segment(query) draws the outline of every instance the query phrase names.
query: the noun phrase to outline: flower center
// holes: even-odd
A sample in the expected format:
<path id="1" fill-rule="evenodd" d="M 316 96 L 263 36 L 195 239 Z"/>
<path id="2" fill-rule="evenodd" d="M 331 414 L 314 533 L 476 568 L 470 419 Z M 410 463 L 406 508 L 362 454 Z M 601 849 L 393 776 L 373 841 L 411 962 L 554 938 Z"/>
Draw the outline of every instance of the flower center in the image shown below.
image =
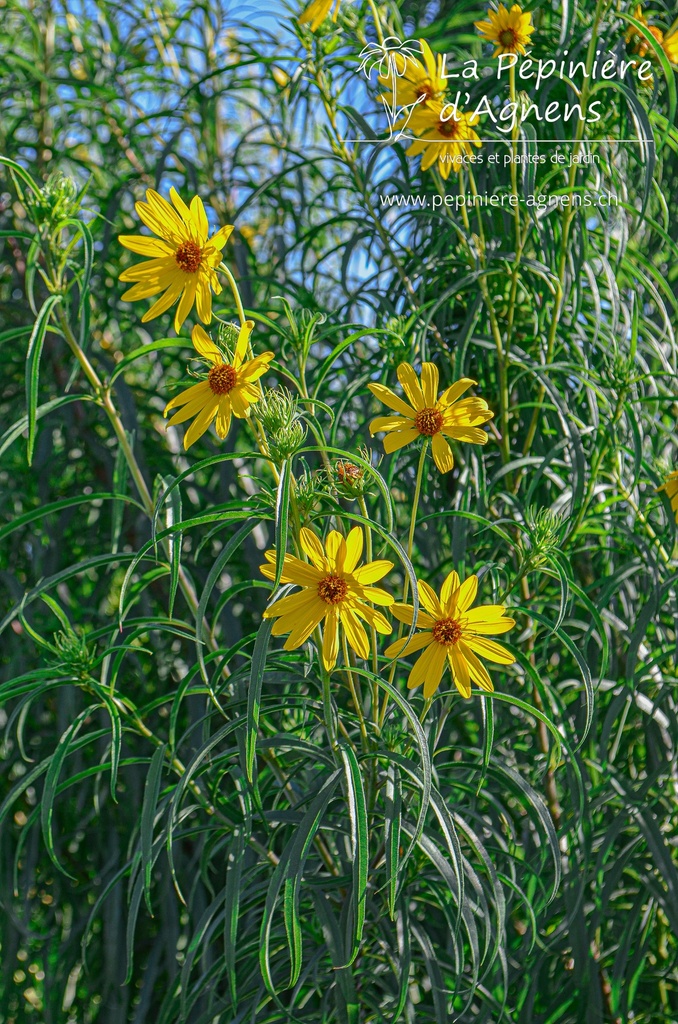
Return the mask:
<path id="1" fill-rule="evenodd" d="M 514 47 L 517 39 L 515 30 L 512 28 L 507 28 L 499 33 L 498 40 L 503 47 L 510 48 Z"/>
<path id="2" fill-rule="evenodd" d="M 443 136 L 447 138 L 456 138 L 461 136 L 461 121 L 457 121 L 453 116 L 446 120 L 441 120 L 438 125 L 438 132 Z"/>
<path id="3" fill-rule="evenodd" d="M 221 395 L 226 394 L 231 391 L 237 382 L 237 371 L 231 364 L 218 364 L 211 368 L 208 375 L 208 384 L 214 394 Z"/>
<path id="4" fill-rule="evenodd" d="M 457 620 L 447 618 L 445 619 L 437 620 L 432 627 L 432 634 L 434 641 L 448 647 L 456 644 L 461 638 L 463 634 L 462 628 L 460 624 Z"/>
<path id="5" fill-rule="evenodd" d="M 187 273 L 194 273 L 199 269 L 201 262 L 201 250 L 197 243 L 189 240 L 182 243 L 177 249 L 175 253 L 175 260 L 181 270 Z"/>
<path id="6" fill-rule="evenodd" d="M 422 97 L 426 97 L 427 100 L 433 97 L 434 91 L 433 85 L 430 81 L 426 81 L 417 89 L 416 94 L 418 98 Z"/>
<path id="7" fill-rule="evenodd" d="M 335 575 L 331 574 L 318 581 L 317 590 L 318 596 L 325 602 L 332 605 L 336 605 L 345 599 L 348 591 L 348 586 L 345 580 Z"/>
<path id="8" fill-rule="evenodd" d="M 424 408 L 417 413 L 415 419 L 415 426 L 420 434 L 431 437 L 440 431 L 443 424 L 443 414 L 436 408 Z"/>

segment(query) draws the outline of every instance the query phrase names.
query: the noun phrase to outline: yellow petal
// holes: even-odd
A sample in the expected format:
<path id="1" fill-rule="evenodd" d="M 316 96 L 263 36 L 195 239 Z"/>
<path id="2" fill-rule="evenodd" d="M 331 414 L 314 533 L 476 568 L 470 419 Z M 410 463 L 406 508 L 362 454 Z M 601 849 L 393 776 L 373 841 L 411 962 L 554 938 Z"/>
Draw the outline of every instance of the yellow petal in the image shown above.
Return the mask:
<path id="1" fill-rule="evenodd" d="M 464 659 L 468 667 L 470 675 L 474 682 L 484 690 L 488 692 L 494 692 L 494 687 L 492 681 L 485 667 L 468 647 L 461 641 L 457 644 L 460 654 Z"/>
<path id="2" fill-rule="evenodd" d="M 245 358 L 249 343 L 250 336 L 254 326 L 254 321 L 250 320 L 246 320 L 244 324 L 240 327 L 237 344 L 235 349 L 233 365 L 237 368 L 241 365 Z"/>
<path id="3" fill-rule="evenodd" d="M 478 383 L 470 378 L 462 378 L 446 389 L 440 396 L 439 403 L 441 407 L 451 405 L 470 387 Z"/>
<path id="4" fill-rule="evenodd" d="M 369 425 L 370 434 L 373 435 L 377 432 L 386 432 L 403 428 L 414 429 L 414 420 L 410 418 L 406 418 L 399 416 L 382 416 L 372 420 Z"/>
<path id="5" fill-rule="evenodd" d="M 369 390 L 384 404 L 389 408 L 406 417 L 412 420 L 414 409 L 409 406 L 390 389 L 383 385 L 371 382 L 368 386 Z"/>
<path id="6" fill-rule="evenodd" d="M 453 570 L 449 574 L 442 585 L 440 599 L 441 605 L 446 615 L 450 614 L 452 606 L 452 599 L 454 598 L 455 592 L 460 587 L 460 580 L 457 572 Z"/>
<path id="7" fill-rule="evenodd" d="M 398 640 L 386 648 L 384 653 L 388 657 L 404 657 L 416 652 L 432 642 L 432 634 L 429 632 L 421 632 L 416 634 L 410 639 L 404 637 Z"/>
<path id="8" fill-rule="evenodd" d="M 176 300 L 180 296 L 182 285 L 181 281 L 175 281 L 169 286 L 165 292 L 142 316 L 142 322 L 147 322 L 165 312 Z"/>
<path id="9" fill-rule="evenodd" d="M 336 606 L 329 605 L 326 613 L 323 638 L 322 655 L 323 665 L 327 671 L 331 671 L 334 667 L 336 663 L 338 652 L 338 640 L 339 618 Z"/>
<path id="10" fill-rule="evenodd" d="M 333 530 L 328 533 L 325 545 L 326 558 L 331 572 L 342 574 L 344 562 L 346 554 L 346 546 L 343 536 L 337 531 Z"/>
<path id="11" fill-rule="evenodd" d="M 174 256 L 174 249 L 166 242 L 160 239 L 147 236 L 137 235 L 120 235 L 118 240 L 124 247 L 137 254 L 150 257 Z"/>
<path id="12" fill-rule="evenodd" d="M 424 580 L 418 580 L 418 590 L 420 602 L 426 610 L 429 613 L 437 619 L 441 619 L 445 617 L 443 610 L 435 592 Z"/>
<path id="13" fill-rule="evenodd" d="M 390 612 L 398 621 L 402 622 L 408 626 L 412 624 L 413 616 L 413 606 L 400 603 L 394 603 L 390 608 Z M 417 620 L 417 626 L 422 627 L 431 628 L 434 624 L 435 618 L 420 609 Z"/>
<path id="14" fill-rule="evenodd" d="M 434 363 L 428 362 L 422 363 L 421 378 L 421 385 L 426 408 L 431 408 L 436 405 L 439 380 L 439 372 L 437 367 Z"/>
<path id="15" fill-rule="evenodd" d="M 473 651 L 478 654 L 497 664 L 511 665 L 515 662 L 514 656 L 502 645 L 486 638 L 473 635 L 465 635 L 464 640 Z"/>
<path id="16" fill-rule="evenodd" d="M 219 349 L 201 325 L 196 324 L 193 328 L 191 335 L 191 339 L 195 349 L 202 358 L 214 364 L 219 364 L 223 362 L 223 358 Z"/>
<path id="17" fill-rule="evenodd" d="M 432 436 L 432 453 L 437 467 L 441 473 L 446 473 L 452 470 L 454 465 L 452 453 L 449 445 L 440 432 Z"/>
<path id="18" fill-rule="evenodd" d="M 461 584 L 456 595 L 456 613 L 461 614 L 467 611 L 473 603 L 476 597 L 478 588 L 478 577 L 475 575 L 471 575 Z"/>
<path id="19" fill-rule="evenodd" d="M 351 609 L 344 602 L 339 607 L 339 611 L 340 619 L 344 627 L 348 641 L 351 647 L 358 656 L 363 659 L 369 658 L 370 651 L 368 638 L 364 628 L 359 620 Z"/>
<path id="20" fill-rule="evenodd" d="M 368 624 L 382 634 L 387 635 L 391 633 L 393 629 L 392 625 L 381 613 L 367 605 L 358 603 L 351 607 L 356 615 L 368 622 Z"/>
<path id="21" fill-rule="evenodd" d="M 436 643 L 432 643 L 429 648 L 431 652 L 430 661 L 427 667 L 427 671 L 426 678 L 424 682 L 423 693 L 425 700 L 432 697 L 440 684 L 447 659 L 447 653 L 445 647 Z"/>
<path id="22" fill-rule="evenodd" d="M 357 565 L 362 554 L 364 542 L 364 535 L 361 527 L 357 526 L 351 529 L 346 539 L 346 554 L 343 568 L 346 573 L 352 573 Z M 376 577 L 377 579 L 382 577 Z"/>
<path id="23" fill-rule="evenodd" d="M 383 440 L 384 449 L 386 453 L 392 453 L 400 449 L 406 445 L 416 440 L 420 436 L 418 431 L 412 427 L 412 429 L 398 430 L 388 434 Z"/>
<path id="24" fill-rule="evenodd" d="M 210 324 L 212 317 L 212 297 L 207 276 L 203 273 L 198 272 L 196 286 L 196 309 L 198 316 L 203 323 Z"/>
<path id="25" fill-rule="evenodd" d="M 289 554 L 285 554 L 281 583 L 291 583 L 296 585 L 316 588 L 323 574 L 314 567 Z M 275 568 L 276 554 L 275 550 L 266 551 L 265 556 L 270 564 L 260 566 L 261 572 L 267 579 L 275 580 Z"/>
<path id="26" fill-rule="evenodd" d="M 219 403 L 218 396 L 214 396 L 213 400 L 208 402 L 185 433 L 184 438 L 184 447 L 186 450 L 202 436 L 208 428 L 216 415 Z"/>
<path id="27" fill-rule="evenodd" d="M 288 650 L 297 648 L 306 642 L 315 628 L 322 620 L 325 614 L 326 605 L 321 601 L 316 601 L 303 611 L 303 621 L 298 621 L 284 645 L 284 648 Z"/>
<path id="28" fill-rule="evenodd" d="M 401 363 L 397 369 L 398 378 L 409 400 L 414 408 L 419 411 L 425 407 L 424 397 L 420 385 L 413 367 L 407 363 Z"/>
<path id="29" fill-rule="evenodd" d="M 316 568 L 322 571 L 327 571 L 327 562 L 322 544 L 319 538 L 313 531 L 306 527 L 302 527 L 300 533 L 300 543 L 302 548 Z"/>
<path id="30" fill-rule="evenodd" d="M 231 422 L 231 404 L 228 396 L 221 397 L 216 420 L 216 428 L 218 436 L 222 439 L 226 437 L 229 431 Z"/>
<path id="31" fill-rule="evenodd" d="M 178 334 L 185 320 L 189 314 L 194 304 L 197 287 L 197 279 L 194 275 L 194 279 L 190 279 L 185 284 L 180 302 L 175 313 L 174 327 Z"/>
<path id="32" fill-rule="evenodd" d="M 205 398 L 212 392 L 207 381 L 203 381 L 192 386 L 174 397 L 165 407 L 164 414 L 166 416 L 169 410 L 184 405 L 193 401 L 200 396 Z"/>
<path id="33" fill-rule="evenodd" d="M 469 668 L 463 656 L 456 645 L 448 649 L 448 655 L 455 685 L 463 697 L 469 698 L 471 694 L 471 688 Z"/>
<path id="34" fill-rule="evenodd" d="M 384 577 L 393 567 L 394 563 L 387 560 L 374 560 L 352 571 L 353 579 L 358 583 L 363 586 L 376 582 Z"/>
<path id="35" fill-rule="evenodd" d="M 191 201 L 190 208 L 190 213 L 199 233 L 199 239 L 204 244 L 207 240 L 209 230 L 209 226 L 203 202 L 199 196 L 195 196 Z"/>

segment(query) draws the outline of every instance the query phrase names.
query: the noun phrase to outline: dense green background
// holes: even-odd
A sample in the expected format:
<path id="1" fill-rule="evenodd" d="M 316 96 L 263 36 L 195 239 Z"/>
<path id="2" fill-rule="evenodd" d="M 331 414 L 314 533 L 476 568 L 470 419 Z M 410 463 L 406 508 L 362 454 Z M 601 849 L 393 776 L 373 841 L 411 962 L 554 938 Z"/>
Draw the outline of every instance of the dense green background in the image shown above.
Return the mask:
<path id="1" fill-rule="evenodd" d="M 633 139 L 650 130 L 658 145 L 596 145 L 602 164 L 577 173 L 575 187 L 611 187 L 623 204 L 597 218 L 524 215 L 520 252 L 510 217 L 487 211 L 467 224 L 449 210 L 382 213 L 379 195 L 438 190 L 398 148 L 343 144 L 363 123 L 383 124 L 374 85 L 356 78 L 357 54 L 375 32 L 368 4 L 342 2 L 339 24 L 312 37 L 257 5 L 0 2 L 0 150 L 42 184 L 60 170 L 82 190 L 70 210 L 56 210 L 54 180 L 39 205 L 22 180 L 0 166 L 0 337 L 2 365 L 0 501 L 2 668 L 1 1024 L 134 1024 L 289 1021 L 510 1021 L 519 1024 L 678 1020 L 678 814 L 675 525 L 656 488 L 676 459 L 676 134 L 666 123 L 675 101 L 675 72 L 657 67 L 654 93 L 609 91 L 595 139 Z M 504 701 L 448 699 L 449 678 L 417 737 L 415 721 L 392 702 L 387 727 L 321 803 L 336 763 L 324 729 L 316 662 L 308 649 L 284 657 L 275 642 L 260 672 L 261 616 L 269 592 L 257 569 L 276 528 L 275 481 L 243 429 L 220 444 L 211 432 L 186 454 L 161 413 L 186 371 L 187 337 L 126 363 L 111 392 L 154 497 L 185 473 L 157 517 L 203 604 L 211 643 L 195 645 L 197 617 L 180 588 L 170 614 L 174 577 L 161 544 L 137 565 L 117 628 L 124 572 L 152 535 L 103 408 L 92 397 L 55 316 L 44 340 L 37 391 L 41 412 L 30 469 L 25 438 L 26 356 L 36 314 L 47 297 L 44 254 L 71 241 L 65 314 L 103 380 L 137 348 L 172 335 L 170 315 L 141 326 L 142 304 L 122 304 L 118 273 L 131 262 L 115 235 L 138 230 L 132 204 L 149 187 L 202 195 L 217 222 L 237 225 L 225 254 L 256 324 L 255 347 L 274 349 L 280 367 L 328 405 L 316 413 L 328 444 L 353 456 L 371 442 L 366 424 L 378 410 L 365 385 L 377 375 L 392 386 L 398 361 L 433 358 L 445 383 L 469 374 L 498 416 L 487 448 L 458 447 L 454 473 L 426 477 L 413 558 L 418 575 L 437 583 L 450 568 L 482 573 L 482 601 L 505 594 L 516 610 L 516 666 L 493 674 Z M 536 4 L 536 55 L 586 51 L 595 24 L 600 43 L 622 52 L 626 24 L 607 3 Z M 402 36 L 424 32 L 440 52 L 482 54 L 472 23 L 485 8 L 464 3 L 379 5 L 386 29 Z M 406 542 L 418 452 L 412 448 L 378 465 L 392 497 L 386 502 L 374 476 L 366 498 L 369 514 L 384 535 Z M 338 494 L 315 451 L 292 462 L 308 515 L 360 515 L 358 504 Z M 279 879 L 265 850 L 288 863 L 273 920 L 268 990 L 259 963 L 261 917 Z M 298 838 L 315 799 L 322 804 L 323 838 L 338 872 L 329 873 L 316 845 L 301 866 Z M 298 980 L 290 989 L 283 895 L 304 936 Z M 547 166 L 516 181 L 521 194 L 571 187 L 567 174 Z M 361 872 L 368 869 L 366 922 L 357 959 L 343 970 L 356 933 Z M 355 841 L 347 805 L 357 776 L 364 778 L 368 805 Z M 246 780 L 257 684 L 261 686 L 257 786 Z M 349 737 L 360 737 L 340 672 L 332 689 Z M 87 648 L 46 649 L 67 622 L 87 635 Z M 428 782 L 434 797 L 407 865 L 396 863 L 409 844 Z M 55 226 L 68 211 L 90 226 L 93 254 L 72 223 Z M 480 192 L 510 185 L 483 166 L 477 175 Z M 675 13 L 656 5 L 653 19 L 666 29 Z M 398 789 L 402 790 L 402 843 L 396 831 Z M 398 594 L 402 566 L 388 580 Z M 551 728 L 528 710 L 542 707 Z M 111 682 L 121 703 L 105 701 Z"/>

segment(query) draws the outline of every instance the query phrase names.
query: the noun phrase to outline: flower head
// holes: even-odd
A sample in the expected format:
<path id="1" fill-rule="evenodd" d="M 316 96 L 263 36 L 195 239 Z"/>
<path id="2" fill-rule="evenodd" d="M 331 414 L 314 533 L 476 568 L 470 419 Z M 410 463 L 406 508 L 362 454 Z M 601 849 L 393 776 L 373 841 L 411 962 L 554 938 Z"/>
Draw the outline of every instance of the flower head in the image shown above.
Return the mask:
<path id="1" fill-rule="evenodd" d="M 678 524 L 678 469 L 669 474 L 663 484 L 658 490 L 666 493 L 670 501 L 672 509 L 675 515 Z"/>
<path id="2" fill-rule="evenodd" d="M 195 304 L 199 318 L 208 325 L 211 321 L 212 290 L 217 295 L 222 289 L 214 270 L 222 260 L 221 252 L 233 229 L 233 225 L 226 225 L 210 238 L 207 218 L 201 197 L 195 196 L 188 207 L 173 187 L 169 191 L 173 206 L 154 190 L 147 189 L 146 203 L 138 202 L 134 206 L 140 218 L 158 237 L 135 235 L 119 235 L 120 243 L 133 252 L 149 258 L 144 262 L 127 269 L 119 276 L 122 282 L 136 282 L 121 298 L 132 301 L 163 293 L 142 317 L 142 322 L 146 322 L 162 314 L 180 298 L 175 314 L 174 328 L 178 332 Z"/>
<path id="3" fill-rule="evenodd" d="M 422 61 L 406 53 L 395 52 L 394 56 L 396 71 L 394 92 L 392 77 L 388 72 L 379 74 L 379 84 L 391 90 L 381 98 L 390 107 L 408 106 L 415 103 L 424 106 L 432 100 L 441 100 L 446 90 L 447 82 L 443 74 L 443 60 L 442 55 L 435 56 L 426 40 L 420 39 Z"/>
<path id="4" fill-rule="evenodd" d="M 336 21 L 339 8 L 340 0 L 313 0 L 304 10 L 299 18 L 300 25 L 309 24 L 311 31 L 315 32 L 329 15 L 334 1 L 334 8 L 332 12 L 332 20 Z"/>
<path id="5" fill-rule="evenodd" d="M 678 31 L 675 31 L 668 36 L 664 38 L 662 43 L 662 47 L 667 58 L 673 65 L 678 65 Z"/>
<path id="6" fill-rule="evenodd" d="M 426 171 L 437 162 L 439 171 L 444 179 L 448 178 L 451 170 L 460 171 L 464 162 L 464 157 L 472 154 L 472 145 L 479 149 L 481 142 L 474 128 L 479 119 L 476 115 L 466 114 L 452 105 L 432 100 L 424 106 L 416 107 L 412 112 L 408 120 L 400 122 L 396 127 L 406 127 L 414 132 L 418 137 L 407 150 L 407 154 L 414 156 L 422 154 L 421 169 Z"/>
<path id="7" fill-rule="evenodd" d="M 475 26 L 482 35 L 495 46 L 493 57 L 503 54 L 526 54 L 526 46 L 530 45 L 530 36 L 535 31 L 531 23 L 531 13 L 524 13 L 518 4 L 514 4 L 509 11 L 501 2 L 497 11 L 488 8 L 487 15 L 488 20 L 475 22 Z"/>
<path id="8" fill-rule="evenodd" d="M 488 635 L 505 633 L 515 625 L 515 621 L 504 614 L 504 605 L 490 605 L 471 608 L 478 590 L 478 577 L 472 574 L 462 584 L 457 573 L 453 570 L 443 583 L 439 598 L 428 584 L 418 580 L 419 599 L 424 610 L 419 611 L 416 626 L 423 628 L 409 639 L 405 637 L 390 645 L 385 652 L 388 657 L 404 656 L 423 649 L 422 654 L 411 669 L 407 684 L 411 689 L 424 684 L 423 696 L 427 699 L 433 695 L 440 684 L 445 665 L 449 663 L 455 685 L 460 693 L 467 698 L 471 696 L 471 681 L 490 693 L 495 688 L 485 667 L 479 659 L 478 654 L 495 663 L 505 665 L 514 663 L 515 659 L 505 647 L 486 637 Z M 391 611 L 396 618 L 407 625 L 412 625 L 414 612 L 413 605 L 393 604 Z"/>
<path id="9" fill-rule="evenodd" d="M 264 613 L 264 618 L 278 618 L 271 631 L 277 636 L 290 633 L 283 647 L 287 650 L 295 649 L 304 644 L 318 624 L 323 623 L 322 661 L 328 671 L 334 667 L 338 656 L 339 626 L 343 627 L 349 644 L 359 657 L 365 659 L 369 658 L 369 641 L 361 620 L 382 634 L 391 634 L 392 627 L 385 617 L 369 604 L 391 606 L 394 598 L 384 590 L 371 586 L 393 569 L 393 563 L 386 560 L 375 560 L 359 567 L 364 542 L 363 529 L 354 526 L 345 540 L 336 530 L 329 533 L 324 547 L 319 537 L 309 528 L 301 528 L 300 543 L 311 564 L 286 553 L 281 581 L 302 587 L 300 592 L 284 597 L 270 605 Z M 259 568 L 266 578 L 275 580 L 275 550 L 265 552 L 267 563 Z"/>
<path id="10" fill-rule="evenodd" d="M 421 384 L 412 366 L 403 362 L 398 368 L 397 374 L 410 405 L 385 386 L 373 383 L 368 385 L 373 394 L 398 415 L 377 417 L 368 425 L 371 433 L 385 431 L 384 448 L 387 453 L 393 452 L 422 436 L 431 438 L 433 457 L 440 472 L 449 472 L 453 467 L 453 456 L 445 435 L 456 440 L 479 444 L 487 443 L 487 433 L 478 428 L 494 416 L 484 399 L 471 397 L 458 401 L 461 395 L 476 382 L 467 378 L 461 379 L 438 395 L 439 376 L 437 367 L 432 363 L 422 363 Z"/>
<path id="11" fill-rule="evenodd" d="M 169 402 L 164 411 L 165 416 L 172 408 L 179 408 L 167 425 L 174 425 L 195 417 L 194 421 L 184 435 L 184 446 L 187 450 L 205 432 L 216 417 L 216 430 L 220 438 L 226 437 L 230 427 L 232 414 L 239 418 L 245 418 L 249 413 L 249 407 L 261 398 L 260 387 L 254 383 L 263 375 L 274 356 L 274 352 L 265 352 L 253 359 L 246 360 L 249 338 L 254 322 L 248 320 L 240 329 L 232 359 L 228 362 L 228 355 L 214 343 L 200 325 L 193 327 L 192 342 L 200 357 L 211 365 L 206 379 L 182 392 Z"/>
<path id="12" fill-rule="evenodd" d="M 651 47 L 646 37 L 642 35 L 634 25 L 630 25 L 625 36 L 625 40 L 627 47 L 641 59 L 651 50 L 650 57 L 655 59 L 655 52 Z M 642 10 L 642 8 L 639 4 L 634 11 L 634 18 L 643 25 L 655 39 L 659 45 L 663 45 L 663 33 L 661 29 L 654 25 L 650 25 Z"/>

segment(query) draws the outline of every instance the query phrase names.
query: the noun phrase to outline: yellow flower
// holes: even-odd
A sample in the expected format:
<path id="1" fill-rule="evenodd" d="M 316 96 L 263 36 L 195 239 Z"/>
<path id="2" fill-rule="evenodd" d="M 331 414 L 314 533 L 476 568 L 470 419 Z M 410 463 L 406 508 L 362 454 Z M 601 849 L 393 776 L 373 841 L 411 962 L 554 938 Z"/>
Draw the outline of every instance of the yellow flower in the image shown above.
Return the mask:
<path id="1" fill-rule="evenodd" d="M 535 30 L 531 23 L 531 13 L 524 13 L 518 4 L 514 4 L 509 11 L 501 2 L 497 11 L 488 8 L 487 15 L 489 20 L 474 22 L 475 26 L 481 34 L 496 47 L 493 57 L 503 54 L 526 54 L 526 46 L 531 45 L 530 36 Z"/>
<path id="2" fill-rule="evenodd" d="M 639 32 L 635 26 L 630 25 L 625 35 L 625 41 L 628 48 L 642 59 L 651 51 L 649 55 L 651 59 L 655 59 L 656 55 L 655 51 L 650 45 L 646 38 Z M 662 31 L 659 27 L 649 24 L 642 11 L 640 4 L 634 11 L 634 18 L 646 28 L 660 45 L 663 45 L 664 36 Z M 640 84 L 647 85 L 649 81 L 645 80 Z M 637 66 L 637 62 L 634 62 L 634 66 Z"/>
<path id="3" fill-rule="evenodd" d="M 669 473 L 664 483 L 657 491 L 665 491 L 671 503 L 671 507 L 675 515 L 678 524 L 678 470 Z"/>
<path id="4" fill-rule="evenodd" d="M 419 611 L 417 625 L 424 628 L 410 638 L 405 637 L 390 645 L 385 652 L 388 657 L 404 656 L 425 649 L 409 673 L 408 686 L 413 689 L 424 683 L 424 696 L 427 700 L 433 695 L 440 684 L 446 662 L 448 661 L 457 690 L 467 699 L 471 695 L 471 681 L 490 693 L 495 689 L 490 677 L 477 654 L 497 664 L 508 665 L 516 661 L 507 649 L 485 636 L 507 632 L 515 625 L 515 621 L 504 614 L 504 605 L 490 605 L 470 608 L 477 594 L 478 578 L 473 574 L 461 584 L 457 573 L 453 570 L 444 581 L 439 598 L 429 585 L 419 579 L 418 588 L 420 603 L 424 610 Z M 413 622 L 413 605 L 393 604 L 391 611 L 396 618 L 407 625 Z"/>
<path id="5" fill-rule="evenodd" d="M 202 200 L 196 195 L 188 207 L 172 187 L 169 193 L 174 207 L 152 189 L 146 191 L 146 203 L 136 202 L 135 208 L 143 223 L 160 237 L 120 235 L 119 242 L 127 248 L 150 259 L 124 271 L 120 276 L 122 282 L 137 282 L 121 297 L 129 302 L 164 292 L 142 317 L 142 322 L 146 322 L 162 314 L 181 296 L 175 315 L 174 328 L 178 332 L 195 304 L 199 318 L 206 324 L 210 324 L 212 313 L 211 291 L 218 295 L 222 289 L 214 270 L 222 260 L 221 252 L 233 229 L 232 225 L 223 226 L 210 240 L 208 222 Z"/>
<path id="6" fill-rule="evenodd" d="M 345 539 L 335 530 L 328 534 L 325 548 L 317 535 L 307 527 L 300 530 L 300 543 L 311 564 L 286 553 L 281 581 L 302 587 L 301 592 L 281 598 L 265 610 L 264 618 L 278 618 L 271 631 L 277 636 L 290 633 L 283 647 L 290 651 L 302 645 L 323 620 L 322 662 L 329 672 L 337 661 L 340 623 L 351 647 L 360 658 L 368 659 L 370 651 L 368 638 L 361 619 L 382 634 L 391 634 L 392 626 L 384 616 L 365 602 L 386 606 L 393 604 L 393 597 L 384 590 L 370 586 L 388 573 L 393 567 L 393 562 L 379 559 L 358 567 L 364 544 L 363 530 L 355 526 Z M 276 555 L 274 549 L 264 553 L 268 563 L 260 567 L 263 575 L 274 581 Z"/>
<path id="7" fill-rule="evenodd" d="M 450 471 L 454 464 L 451 450 L 443 434 L 464 442 L 483 444 L 487 443 L 487 434 L 478 427 L 493 417 L 485 401 L 477 396 L 458 401 L 459 397 L 476 382 L 465 377 L 449 387 L 438 397 L 439 376 L 437 367 L 432 363 L 422 363 L 421 385 L 412 366 L 403 362 L 397 369 L 398 378 L 411 405 L 409 405 L 388 388 L 380 384 L 370 383 L 369 388 L 378 399 L 400 415 L 377 417 L 369 425 L 370 433 L 385 431 L 384 448 L 387 453 L 393 452 L 422 436 L 431 438 L 434 459 L 439 470 L 444 473 Z"/>
<path id="8" fill-rule="evenodd" d="M 408 127 L 418 137 L 407 150 L 407 154 L 413 156 L 422 154 L 421 167 L 422 171 L 427 170 L 437 162 L 441 176 L 446 180 L 453 169 L 459 174 L 464 162 L 464 157 L 472 154 L 472 146 L 481 147 L 481 142 L 474 128 L 479 119 L 476 115 L 468 115 L 448 104 L 432 100 L 425 105 L 414 109 L 408 120 L 400 122 L 396 127 Z"/>
<path id="9" fill-rule="evenodd" d="M 673 65 L 678 65 L 678 31 L 675 31 L 667 37 L 663 39 L 662 47 L 667 58 Z"/>
<path id="10" fill-rule="evenodd" d="M 260 387 L 254 383 L 265 373 L 269 363 L 275 356 L 270 350 L 251 360 L 245 360 L 250 334 L 255 322 L 247 320 L 240 330 L 232 362 L 225 361 L 224 354 L 210 338 L 200 325 L 194 326 L 191 338 L 196 351 L 211 366 L 206 379 L 182 392 L 169 402 L 164 411 L 165 417 L 172 408 L 180 408 L 167 425 L 175 425 L 195 416 L 194 421 L 184 435 L 184 446 L 186 450 L 203 435 L 216 416 L 216 428 L 218 436 L 223 439 L 229 431 L 232 414 L 239 418 L 249 416 L 249 407 L 261 399 Z"/>
<path id="11" fill-rule="evenodd" d="M 312 2 L 308 5 L 299 18 L 299 23 L 302 25 L 309 23 L 312 31 L 315 32 L 329 15 L 333 4 L 333 0 L 312 0 Z M 332 20 L 336 22 L 340 0 L 334 0 L 334 9 L 332 13 Z"/>
<path id="12" fill-rule="evenodd" d="M 397 71 L 395 105 L 402 106 L 418 103 L 423 107 L 432 100 L 440 100 L 446 91 L 447 83 L 442 74 L 443 68 L 443 59 L 441 55 L 435 56 L 426 40 L 419 39 L 422 50 L 423 63 L 416 58 L 399 53 L 395 54 Z M 386 88 L 390 88 L 392 84 L 391 75 L 379 75 L 379 83 Z M 394 105 L 393 90 L 381 97 L 390 108 Z"/>

